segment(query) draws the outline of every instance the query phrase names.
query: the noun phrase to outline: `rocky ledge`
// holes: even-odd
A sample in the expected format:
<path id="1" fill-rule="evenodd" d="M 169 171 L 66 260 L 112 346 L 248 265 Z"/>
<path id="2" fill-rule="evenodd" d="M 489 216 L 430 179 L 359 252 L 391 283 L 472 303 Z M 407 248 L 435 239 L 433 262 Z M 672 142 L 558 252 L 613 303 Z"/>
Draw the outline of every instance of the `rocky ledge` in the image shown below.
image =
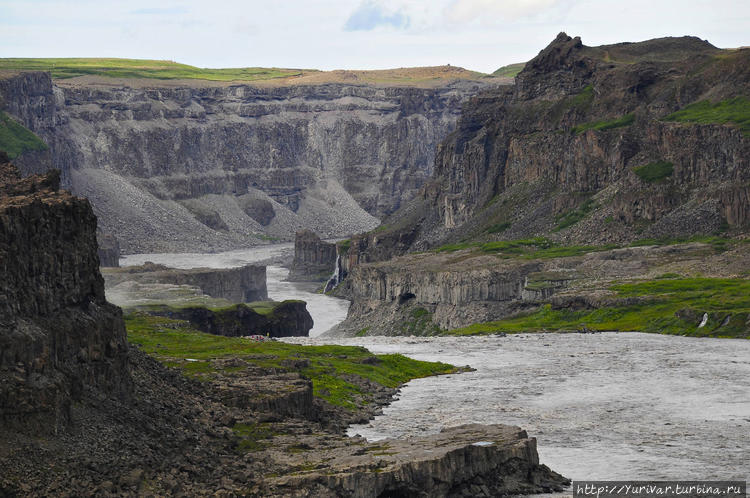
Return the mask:
<path id="1" fill-rule="evenodd" d="M 546 492 L 561 491 L 569 481 L 539 463 L 535 439 L 527 436 L 526 432 L 517 427 L 501 425 L 483 425 L 473 424 L 445 429 L 438 434 L 405 440 L 386 439 L 373 444 L 366 444 L 360 439 L 355 451 L 343 451 L 339 448 L 323 452 L 325 463 L 310 471 L 283 477 L 271 482 L 267 491 L 268 496 L 303 497 L 341 497 L 372 498 L 384 496 L 477 497 L 493 497 Z M 298 456 L 294 459 L 299 466 L 304 460 Z"/>
<path id="2" fill-rule="evenodd" d="M 225 299 L 234 303 L 241 303 L 267 300 L 266 271 L 265 266 L 251 265 L 236 268 L 220 269 L 207 268 L 181 269 L 170 268 L 166 266 L 147 262 L 143 265 L 114 269 L 109 269 L 103 272 L 107 289 L 122 283 L 131 281 L 143 284 L 162 284 L 185 285 L 197 287 L 204 293 L 214 298 Z"/>
<path id="3" fill-rule="evenodd" d="M 148 313 L 154 315 L 189 321 L 193 326 L 206 333 L 231 337 L 238 337 L 254 335 L 277 337 L 308 336 L 310 330 L 313 326 L 313 320 L 306 308 L 306 302 L 297 300 L 287 300 L 280 302 L 257 302 L 213 309 L 199 306 L 178 308 L 163 306 L 152 306 L 148 308 Z"/>

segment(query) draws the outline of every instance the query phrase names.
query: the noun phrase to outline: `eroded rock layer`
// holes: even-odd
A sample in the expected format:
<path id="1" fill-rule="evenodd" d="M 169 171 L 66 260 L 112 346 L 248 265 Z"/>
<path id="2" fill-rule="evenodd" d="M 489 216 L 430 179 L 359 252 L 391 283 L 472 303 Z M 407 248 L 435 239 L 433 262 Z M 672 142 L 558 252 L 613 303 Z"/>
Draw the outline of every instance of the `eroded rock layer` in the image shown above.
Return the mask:
<path id="1" fill-rule="evenodd" d="M 313 232 L 309 230 L 304 230 L 296 233 L 295 237 L 294 256 L 288 279 L 292 281 L 322 281 L 328 279 L 333 272 L 336 261 L 336 245 L 323 241 Z"/>
<path id="2" fill-rule="evenodd" d="M 63 172 L 63 182 L 90 199 L 104 229 L 118 237 L 124 253 L 227 249 L 262 243 L 270 236 L 291 240 L 295 232 L 308 227 L 325 237 L 343 236 L 376 227 L 378 219 L 410 199 L 432 173 L 436 144 L 453 130 L 463 100 L 488 84 L 467 81 L 448 83 L 436 88 L 390 87 L 337 84 L 267 88 L 248 86 L 160 86 L 156 80 L 125 86 L 58 81 L 53 84 L 44 73 L 25 73 L 0 81 L 0 94 L 6 110 L 49 144 L 52 164 Z"/>

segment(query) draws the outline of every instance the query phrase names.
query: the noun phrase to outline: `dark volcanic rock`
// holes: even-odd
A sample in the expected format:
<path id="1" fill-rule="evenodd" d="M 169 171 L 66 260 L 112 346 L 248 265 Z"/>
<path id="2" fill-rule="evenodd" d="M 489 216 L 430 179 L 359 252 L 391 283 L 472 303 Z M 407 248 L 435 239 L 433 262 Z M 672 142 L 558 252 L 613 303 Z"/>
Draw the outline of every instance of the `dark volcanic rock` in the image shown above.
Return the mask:
<path id="1" fill-rule="evenodd" d="M 291 281 L 322 281 L 328 279 L 333 272 L 336 259 L 336 244 L 330 243 L 323 241 L 313 232 L 309 230 L 304 230 L 296 233 L 294 249 L 294 257 L 288 279 Z"/>
<path id="2" fill-rule="evenodd" d="M 188 320 L 202 331 L 213 334 L 236 337 L 254 335 L 265 335 L 272 337 L 307 336 L 313 325 L 313 320 L 306 308 L 306 303 L 301 301 L 286 300 L 278 303 L 274 302 L 262 303 L 264 308 L 272 308 L 268 311 L 256 311 L 251 307 L 241 304 L 227 308 L 219 309 L 210 309 L 203 307 L 190 307 L 180 308 L 158 307 L 149 309 L 149 313 L 174 318 Z"/>
<path id="3" fill-rule="evenodd" d="M 88 202 L 58 189 L 59 173 L 55 171 L 45 176 L 34 176 L 21 179 L 15 167 L 0 158 L 0 258 L 0 270 L 0 424 L 25 429 L 55 431 L 69 420 L 71 403 L 80 399 L 83 388 L 91 388 L 123 400 L 129 398 L 131 383 L 127 368 L 127 346 L 125 329 L 120 310 L 106 302 L 97 256 L 96 220 Z"/>

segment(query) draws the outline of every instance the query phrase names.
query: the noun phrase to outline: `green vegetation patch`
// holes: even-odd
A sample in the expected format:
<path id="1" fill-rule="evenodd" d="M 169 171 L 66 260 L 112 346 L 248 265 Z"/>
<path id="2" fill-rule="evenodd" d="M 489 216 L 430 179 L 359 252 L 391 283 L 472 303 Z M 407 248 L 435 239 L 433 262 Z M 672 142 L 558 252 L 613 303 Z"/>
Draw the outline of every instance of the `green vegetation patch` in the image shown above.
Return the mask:
<path id="1" fill-rule="evenodd" d="M 591 199 L 588 199 L 579 207 L 557 216 L 556 219 L 559 225 L 552 231 L 559 231 L 569 227 L 577 223 L 586 217 L 591 211 L 597 207 L 595 202 Z"/>
<path id="2" fill-rule="evenodd" d="M 8 155 L 10 159 L 14 159 L 24 152 L 31 151 L 43 151 L 48 149 L 47 144 L 41 140 L 38 136 L 17 122 L 3 111 L 0 111 L 0 150 L 5 151 Z"/>
<path id="3" fill-rule="evenodd" d="M 355 375 L 389 387 L 397 387 L 411 379 L 457 372 L 455 367 L 444 363 L 416 361 L 399 354 L 375 355 L 361 347 L 329 345 L 323 346 L 303 346 L 275 341 L 257 342 L 241 338 L 220 336 L 203 333 L 192 328 L 188 322 L 155 316 L 140 312 L 134 312 L 124 315 L 129 341 L 168 365 L 181 368 L 186 375 L 205 380 L 224 371 L 211 360 L 230 358 L 239 358 L 253 366 L 272 369 L 285 369 L 284 360 L 294 360 L 298 363 L 307 364 L 299 372 L 313 381 L 314 395 L 334 404 L 352 409 L 356 408 L 355 402 L 361 390 L 348 380 L 348 376 Z"/>
<path id="4" fill-rule="evenodd" d="M 634 173 L 645 182 L 653 183 L 661 181 L 669 177 L 673 174 L 673 163 L 665 161 L 655 161 L 642 166 L 637 167 L 633 169 Z"/>
<path id="5" fill-rule="evenodd" d="M 602 331 L 635 331 L 694 336 L 750 338 L 750 279 L 677 278 L 660 278 L 660 279 L 610 286 L 619 298 L 635 298 L 635 304 L 605 307 L 593 310 L 573 311 L 564 309 L 554 310 L 548 305 L 533 313 L 497 321 L 473 325 L 444 333 L 448 335 L 466 335 L 550 331 L 572 331 L 585 328 Z M 698 327 L 706 314 L 707 320 L 703 327 Z"/>
<path id="6" fill-rule="evenodd" d="M 733 124 L 739 127 L 745 135 L 750 135 L 750 99 L 743 97 L 737 97 L 714 103 L 707 101 L 703 101 L 692 104 L 679 111 L 671 114 L 664 118 L 665 121 L 694 123 L 701 124 Z"/>
<path id="7" fill-rule="evenodd" d="M 231 429 L 239 439 L 237 450 L 241 453 L 260 451 L 268 447 L 273 436 L 276 435 L 271 427 L 269 423 L 237 423 Z"/>
<path id="8" fill-rule="evenodd" d="M 347 239 L 338 242 L 337 245 L 338 250 L 340 254 L 347 254 L 351 246 L 351 239 Z"/>
<path id="9" fill-rule="evenodd" d="M 733 246 L 739 243 L 749 243 L 750 240 L 739 240 L 716 236 L 697 235 L 690 237 L 651 238 L 641 239 L 629 244 L 630 247 L 653 246 L 651 245 L 661 246 L 681 244 L 693 242 L 698 242 L 710 245 L 715 252 L 724 252 L 728 250 Z"/>
<path id="10" fill-rule="evenodd" d="M 491 76 L 500 77 L 514 77 L 524 69 L 526 63 L 514 63 L 502 67 L 493 72 Z"/>
<path id="11" fill-rule="evenodd" d="M 444 245 L 433 250 L 437 252 L 455 252 L 460 250 L 471 249 L 503 258 L 538 259 L 548 259 L 562 257 L 570 257 L 583 255 L 588 253 L 614 249 L 616 245 L 595 246 L 591 245 L 573 246 L 561 246 L 546 238 L 540 237 L 505 241 L 497 241 L 484 243 L 468 242 Z"/>
<path id="12" fill-rule="evenodd" d="M 407 318 L 401 323 L 401 335 L 407 335 L 421 336 L 434 335 L 438 334 L 441 330 L 432 320 L 432 313 L 425 309 L 420 307 L 417 307 L 411 310 Z"/>
<path id="13" fill-rule="evenodd" d="M 501 233 L 510 228 L 512 224 L 509 222 L 500 222 L 502 223 L 497 223 L 491 226 L 486 229 L 486 233 L 493 234 L 497 233 Z"/>
<path id="14" fill-rule="evenodd" d="M 628 114 L 618 119 L 590 122 L 578 125 L 572 128 L 572 132 L 575 134 L 581 134 L 589 130 L 602 131 L 629 126 L 634 122 L 635 118 L 634 114 Z"/>
<path id="15" fill-rule="evenodd" d="M 123 78 L 180 79 L 196 79 L 216 81 L 251 81 L 300 76 L 303 72 L 299 70 L 272 68 L 250 68 L 204 69 L 169 61 L 107 58 L 0 58 L 0 70 L 37 71 L 49 71 L 53 78 L 61 79 L 87 75 Z"/>

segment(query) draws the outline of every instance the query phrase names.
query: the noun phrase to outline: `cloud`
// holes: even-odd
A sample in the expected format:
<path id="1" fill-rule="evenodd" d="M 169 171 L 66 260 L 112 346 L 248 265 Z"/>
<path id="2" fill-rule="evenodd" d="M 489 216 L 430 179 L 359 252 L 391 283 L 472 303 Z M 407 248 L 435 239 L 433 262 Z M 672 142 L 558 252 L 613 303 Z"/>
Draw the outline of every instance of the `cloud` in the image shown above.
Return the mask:
<path id="1" fill-rule="evenodd" d="M 557 4 L 560 0 L 454 0 L 447 7 L 444 13 L 448 21 L 459 24 L 468 23 L 480 18 L 483 23 L 490 23 L 494 20 L 501 20 L 510 21 L 532 16 L 546 11 Z"/>
<path id="2" fill-rule="evenodd" d="M 176 15 L 185 14 L 189 11 L 183 7 L 168 7 L 166 8 L 144 8 L 133 10 L 129 13 L 136 15 Z"/>
<path id="3" fill-rule="evenodd" d="M 404 29 L 408 28 L 410 24 L 410 20 L 409 16 L 400 11 L 390 11 L 371 0 L 365 0 L 350 16 L 344 26 L 344 31 L 367 31 L 372 30 L 380 26 L 390 26 L 397 29 Z"/>

